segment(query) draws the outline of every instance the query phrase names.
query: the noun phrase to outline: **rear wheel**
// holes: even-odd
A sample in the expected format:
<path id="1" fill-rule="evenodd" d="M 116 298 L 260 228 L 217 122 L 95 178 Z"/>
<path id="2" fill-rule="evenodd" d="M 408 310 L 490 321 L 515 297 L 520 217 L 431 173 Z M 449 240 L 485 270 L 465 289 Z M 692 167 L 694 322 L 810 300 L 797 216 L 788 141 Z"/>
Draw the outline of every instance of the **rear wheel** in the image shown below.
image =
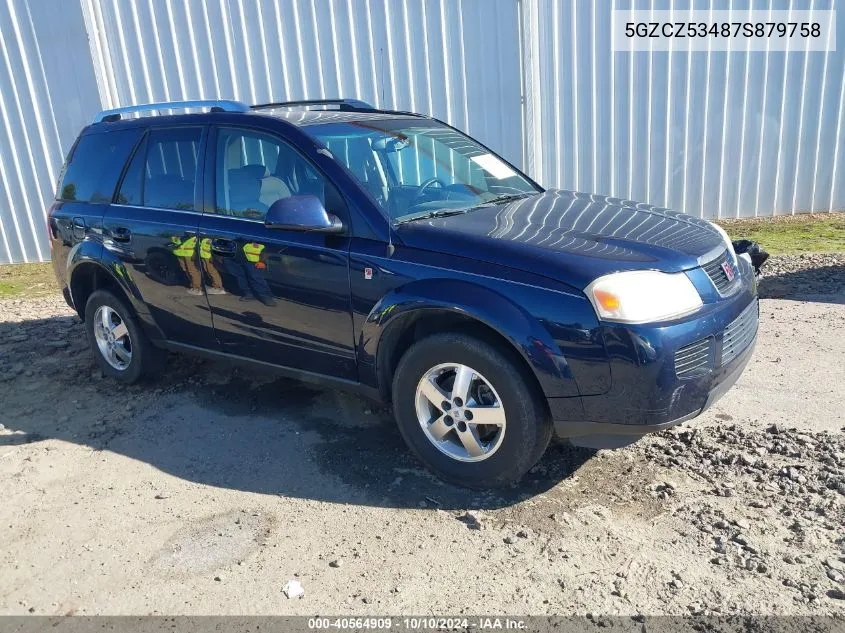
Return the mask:
<path id="1" fill-rule="evenodd" d="M 90 296 L 86 305 L 85 322 L 89 342 L 96 361 L 104 374 L 128 384 L 133 383 L 158 368 L 161 361 L 161 352 L 153 347 L 137 323 L 132 312 L 124 302 L 107 290 L 97 290 Z"/>
<path id="2" fill-rule="evenodd" d="M 486 342 L 457 332 L 428 337 L 414 344 L 402 358 L 396 370 L 393 387 L 394 410 L 401 434 L 413 452 L 440 477 L 458 485 L 474 488 L 493 488 L 515 483 L 540 459 L 550 440 L 552 427 L 542 396 L 534 383 L 515 359 Z"/>

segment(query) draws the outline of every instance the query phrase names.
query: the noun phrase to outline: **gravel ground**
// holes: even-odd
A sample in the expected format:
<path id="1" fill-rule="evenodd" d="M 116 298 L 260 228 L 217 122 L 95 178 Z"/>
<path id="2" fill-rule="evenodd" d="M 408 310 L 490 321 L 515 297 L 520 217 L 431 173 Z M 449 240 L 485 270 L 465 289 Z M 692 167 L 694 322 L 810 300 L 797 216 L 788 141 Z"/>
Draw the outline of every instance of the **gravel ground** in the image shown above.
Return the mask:
<path id="1" fill-rule="evenodd" d="M 0 479 L 3 483 L 0 528 L 0 614 L 310 614 L 491 613 L 514 614 L 845 614 L 845 419 L 842 408 L 845 361 L 845 256 L 814 255 L 773 258 L 761 283 L 761 330 L 754 358 L 733 390 L 699 419 L 621 450 L 593 452 L 556 443 L 519 489 L 473 494 L 435 481 L 405 450 L 387 411 L 351 395 L 233 369 L 224 364 L 174 357 L 156 382 L 126 388 L 101 377 L 86 349 L 82 327 L 59 297 L 0 302 Z M 288 599 L 282 589 L 294 578 L 304 586 L 304 597 Z"/>

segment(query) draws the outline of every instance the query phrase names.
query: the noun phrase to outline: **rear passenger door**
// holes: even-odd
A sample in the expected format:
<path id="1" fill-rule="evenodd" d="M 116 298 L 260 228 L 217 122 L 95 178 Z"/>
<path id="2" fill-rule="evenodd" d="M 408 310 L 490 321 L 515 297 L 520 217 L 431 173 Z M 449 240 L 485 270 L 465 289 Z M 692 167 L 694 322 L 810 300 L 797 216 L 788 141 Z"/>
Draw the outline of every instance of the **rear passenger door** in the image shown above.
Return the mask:
<path id="1" fill-rule="evenodd" d="M 215 347 L 209 307 L 204 292 L 204 281 L 199 266 L 197 231 L 200 217 L 201 195 L 200 174 L 207 128 L 200 126 L 183 126 L 168 128 L 150 128 L 140 144 L 127 168 L 115 200 L 104 216 L 104 246 L 120 258 L 130 279 L 167 341 L 208 348 Z"/>
<path id="2" fill-rule="evenodd" d="M 317 195 L 329 212 L 336 214 L 349 228 L 349 217 L 344 200 L 330 181 L 307 159 L 281 137 L 253 129 L 213 126 L 207 154 L 206 191 L 213 204 L 208 204 L 200 226 L 201 263 L 212 287 L 207 288 L 216 334 L 226 352 L 300 370 L 357 381 L 350 302 L 348 270 L 349 234 L 333 235 L 266 228 L 263 221 L 269 207 L 280 198 L 301 195 Z"/>

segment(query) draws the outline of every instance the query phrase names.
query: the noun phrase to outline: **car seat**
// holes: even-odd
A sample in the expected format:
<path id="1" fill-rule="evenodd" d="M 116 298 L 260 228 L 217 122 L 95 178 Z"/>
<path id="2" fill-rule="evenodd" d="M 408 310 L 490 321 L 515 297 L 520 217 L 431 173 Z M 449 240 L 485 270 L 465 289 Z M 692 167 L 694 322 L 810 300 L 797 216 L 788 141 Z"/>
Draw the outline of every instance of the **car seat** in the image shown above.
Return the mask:
<path id="1" fill-rule="evenodd" d="M 194 203 L 194 183 L 176 174 L 169 174 L 161 173 L 147 179 L 144 188 L 144 205 L 150 207 L 180 209 L 192 208 Z"/>
<path id="2" fill-rule="evenodd" d="M 262 202 L 260 198 L 262 179 L 256 176 L 255 165 L 228 170 L 229 202 L 232 211 L 242 213 L 249 210 L 266 213 L 268 206 Z"/>
<path id="3" fill-rule="evenodd" d="M 268 208 L 279 199 L 291 196 L 291 191 L 279 177 L 270 175 L 269 170 L 263 164 L 250 164 L 241 168 L 257 179 L 260 183 L 260 187 L 258 200 Z"/>

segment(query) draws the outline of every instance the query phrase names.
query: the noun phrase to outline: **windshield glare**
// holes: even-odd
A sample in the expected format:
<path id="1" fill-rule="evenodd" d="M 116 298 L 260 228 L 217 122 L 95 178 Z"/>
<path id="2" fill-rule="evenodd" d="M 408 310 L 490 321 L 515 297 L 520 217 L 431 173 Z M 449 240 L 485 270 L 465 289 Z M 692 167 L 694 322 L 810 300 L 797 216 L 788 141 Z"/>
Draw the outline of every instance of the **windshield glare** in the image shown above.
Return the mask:
<path id="1" fill-rule="evenodd" d="M 404 220 L 442 210 L 464 210 L 504 199 L 532 194 L 541 191 L 519 172 L 466 136 L 435 121 L 423 119 L 381 119 L 318 124 L 309 128 L 308 132 L 322 143 L 346 167 L 393 220 Z"/>

